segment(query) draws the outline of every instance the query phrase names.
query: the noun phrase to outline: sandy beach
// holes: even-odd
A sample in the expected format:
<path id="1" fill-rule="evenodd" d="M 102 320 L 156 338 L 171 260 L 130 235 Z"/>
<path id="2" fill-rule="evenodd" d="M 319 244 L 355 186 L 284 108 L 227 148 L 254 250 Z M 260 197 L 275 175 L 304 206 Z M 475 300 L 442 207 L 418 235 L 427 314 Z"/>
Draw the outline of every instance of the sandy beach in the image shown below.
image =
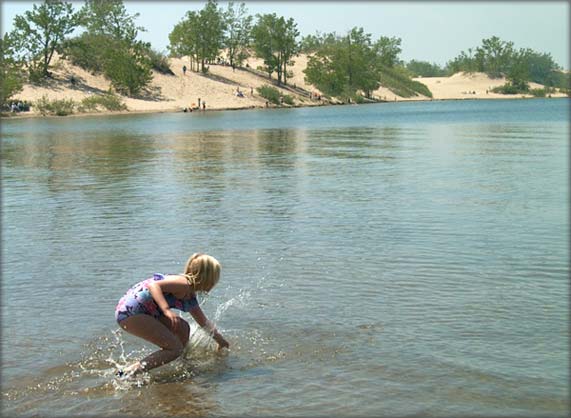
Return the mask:
<path id="1" fill-rule="evenodd" d="M 189 107 L 196 108 L 199 101 L 206 104 L 206 110 L 218 110 L 260 108 L 266 108 L 266 100 L 258 95 L 256 88 L 271 83 L 264 74 L 256 70 L 262 63 L 261 59 L 251 58 L 247 61 L 247 68 L 234 70 L 228 66 L 211 64 L 207 74 L 188 71 L 183 75 L 183 66 L 191 67 L 187 58 L 171 58 L 170 63 L 174 75 L 167 75 L 154 72 L 151 84 L 145 93 L 136 98 L 128 97 L 121 97 L 130 113 L 163 112 L 177 112 Z M 490 92 L 492 88 L 505 84 L 505 78 L 493 79 L 482 73 L 458 73 L 450 77 L 415 78 L 426 86 L 433 92 L 433 98 L 422 96 L 402 98 L 383 86 L 372 93 L 375 99 L 391 102 L 430 100 L 497 99 L 533 97 L 529 95 L 503 95 Z M 22 91 L 13 98 L 33 103 L 44 96 L 51 100 L 58 99 L 69 99 L 79 102 L 86 97 L 107 92 L 111 87 L 110 82 L 101 75 L 94 75 L 61 59 L 54 58 L 53 78 L 41 86 L 25 84 Z M 294 76 L 287 80 L 289 87 L 283 88 L 277 87 L 281 93 L 291 95 L 294 99 L 295 106 L 313 106 L 339 103 L 311 99 L 308 93 L 321 94 L 319 90 L 305 82 L 303 72 L 307 64 L 307 56 L 299 55 L 290 69 Z M 19 117 L 41 116 L 39 112 L 32 106 L 30 112 L 18 113 Z M 530 88 L 542 88 L 540 84 L 530 83 Z M 565 97 L 565 94 L 557 93 L 551 97 Z M 237 97 L 237 90 L 243 92 L 243 97 Z M 77 81 L 73 85 L 70 81 L 72 77 Z"/>

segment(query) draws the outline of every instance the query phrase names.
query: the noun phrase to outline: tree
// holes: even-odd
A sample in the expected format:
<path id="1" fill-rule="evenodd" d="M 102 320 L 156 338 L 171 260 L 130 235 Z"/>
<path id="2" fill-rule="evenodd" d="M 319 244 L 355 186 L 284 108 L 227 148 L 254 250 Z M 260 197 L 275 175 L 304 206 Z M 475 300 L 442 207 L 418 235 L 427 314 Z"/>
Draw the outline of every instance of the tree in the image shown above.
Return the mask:
<path id="1" fill-rule="evenodd" d="M 86 32 L 69 42 L 67 50 L 73 62 L 87 69 L 97 72 L 102 72 L 109 79 L 116 90 L 121 93 L 132 96 L 137 94 L 149 84 L 152 79 L 151 60 L 152 53 L 150 44 L 137 40 L 138 33 L 145 30 L 134 23 L 140 14 L 129 15 L 121 0 L 87 0 L 80 12 L 80 22 L 86 28 Z"/>
<path id="2" fill-rule="evenodd" d="M 3 38 L 0 38 L 0 105 L 6 104 L 10 98 L 22 90 L 23 84 L 21 73 L 22 64 L 15 57 L 12 40 L 7 33 Z"/>
<path id="3" fill-rule="evenodd" d="M 477 55 L 484 66 L 479 70 L 487 73 L 490 77 L 497 78 L 507 73 L 509 67 L 509 63 L 512 58 L 514 53 L 513 46 L 513 42 L 506 42 L 495 36 L 482 40 L 482 46 L 477 48 Z"/>
<path id="4" fill-rule="evenodd" d="M 152 73 L 150 69 L 150 60 L 146 54 L 146 50 L 136 48 L 132 50 L 124 47 L 120 47 L 110 52 L 106 52 L 104 56 L 105 62 L 104 74 L 110 80 L 113 86 L 119 93 L 131 96 L 139 94 L 144 87 L 148 85 L 152 78 Z"/>
<path id="5" fill-rule="evenodd" d="M 181 22 L 177 23 L 169 35 L 169 44 L 168 48 L 171 55 L 176 57 L 189 56 L 190 60 L 190 69 L 194 70 L 193 62 L 194 62 L 197 56 L 197 43 L 194 30 L 193 29 L 194 23 L 198 21 L 197 13 L 193 12 L 187 12 L 186 17 Z"/>
<path id="6" fill-rule="evenodd" d="M 226 27 L 226 35 L 224 44 L 228 52 L 228 57 L 230 61 L 230 65 L 234 67 L 236 65 L 241 66 L 242 62 L 249 56 L 247 50 L 250 45 L 251 39 L 251 33 L 253 17 L 247 14 L 247 10 L 244 3 L 241 3 L 238 8 L 234 8 L 234 3 L 229 1 L 227 10 L 224 16 Z"/>
<path id="7" fill-rule="evenodd" d="M 205 65 L 206 60 L 210 61 L 215 59 L 224 45 L 224 37 L 225 25 L 223 13 L 221 9 L 219 9 L 215 0 L 208 0 L 207 4 L 199 13 L 198 53 L 202 72 L 206 72 Z"/>
<path id="8" fill-rule="evenodd" d="M 299 52 L 299 45 L 297 41 L 299 34 L 295 21 L 291 18 L 286 21 L 284 17 L 278 17 L 274 12 L 273 14 L 257 15 L 258 20 L 252 30 L 252 34 L 254 45 L 254 49 L 256 56 L 263 59 L 270 79 L 273 72 L 277 72 L 277 80 L 278 84 L 287 84 L 287 66 L 293 64 L 292 58 Z"/>
<path id="9" fill-rule="evenodd" d="M 97 35 L 103 35 L 116 40 L 121 40 L 130 44 L 135 43 L 139 31 L 146 31 L 143 27 L 135 26 L 135 21 L 140 15 L 137 13 L 133 15 L 129 15 L 122 1 L 120 0 L 87 0 L 80 13 L 82 23 L 90 34 Z"/>
<path id="10" fill-rule="evenodd" d="M 383 66 L 382 56 L 379 48 L 373 47 L 370 34 L 365 33 L 363 29 L 355 27 L 342 37 L 331 34 L 322 38 L 327 41 L 322 43 L 317 52 L 309 58 L 307 67 L 305 71 L 306 81 L 317 86 L 324 93 L 334 96 L 354 97 L 359 89 L 369 98 L 372 92 L 380 86 L 380 72 Z"/>
<path id="11" fill-rule="evenodd" d="M 284 28 L 283 35 L 279 44 L 281 52 L 281 61 L 283 68 L 283 72 L 282 70 L 284 84 L 287 84 L 287 76 L 288 78 L 287 65 L 294 65 L 293 57 L 299 53 L 299 44 L 296 40 L 300 33 L 297 28 L 297 23 L 291 18 L 284 22 Z"/>
<path id="12" fill-rule="evenodd" d="M 315 35 L 309 35 L 302 37 L 300 44 L 300 51 L 307 54 L 315 53 L 322 45 L 321 41 L 321 37 L 318 30 Z"/>
<path id="13" fill-rule="evenodd" d="M 512 53 L 511 61 L 510 61 L 506 76 L 509 83 L 519 92 L 524 92 L 529 90 L 529 83 L 528 85 L 529 76 L 528 57 L 531 51 L 524 49 L 520 49 L 519 51 Z"/>
<path id="14" fill-rule="evenodd" d="M 375 53 L 378 57 L 379 63 L 386 67 L 392 68 L 399 63 L 398 57 L 402 51 L 401 47 L 401 39 L 396 37 L 388 38 L 390 37 L 381 36 L 374 44 L 373 46 Z"/>
<path id="15" fill-rule="evenodd" d="M 254 50 L 257 57 L 263 59 L 266 71 L 270 79 L 273 72 L 279 68 L 278 58 L 275 53 L 276 49 L 275 43 L 278 16 L 274 12 L 273 14 L 257 15 L 258 20 L 252 30 L 252 34 Z"/>
<path id="16" fill-rule="evenodd" d="M 557 83 L 557 72 L 561 69 L 559 65 L 555 63 L 550 53 L 540 53 L 527 48 L 525 58 L 530 80 L 547 86 L 554 87 Z"/>
<path id="17" fill-rule="evenodd" d="M 364 32 L 363 28 L 354 27 L 345 38 L 346 44 L 345 64 L 347 69 L 348 83 L 349 92 L 354 95 L 357 90 L 362 90 L 368 98 L 371 92 L 379 87 L 379 71 L 383 63 L 383 56 L 378 53 L 378 49 L 372 47 L 371 39 L 371 35 Z"/>
<path id="18" fill-rule="evenodd" d="M 316 52 L 322 47 L 328 44 L 334 44 L 337 39 L 335 32 L 322 34 L 317 31 L 315 35 L 308 35 L 302 38 L 300 45 L 300 51 L 307 54 L 311 54 Z"/>
<path id="19" fill-rule="evenodd" d="M 20 53 L 27 64 L 31 81 L 38 81 L 42 78 L 50 76 L 49 66 L 55 52 L 61 52 L 64 39 L 76 28 L 79 22 L 79 14 L 74 12 L 71 3 L 67 3 L 57 0 L 45 0 L 41 6 L 33 5 L 33 11 L 26 11 L 23 16 L 19 15 L 14 18 L 14 29 L 10 35 L 16 51 Z"/>
<path id="20" fill-rule="evenodd" d="M 200 71 L 207 72 L 206 61 L 215 59 L 224 45 L 224 36 L 225 24 L 223 12 L 219 9 L 215 0 L 209 0 L 204 8 L 198 12 L 192 11 L 187 12 L 185 18 L 175 26 L 169 35 L 170 44 L 169 49 L 173 55 L 188 55 L 196 60 L 200 65 Z"/>
<path id="21" fill-rule="evenodd" d="M 439 65 L 425 61 L 415 60 L 414 59 L 407 63 L 406 68 L 410 71 L 416 76 L 427 77 L 441 77 L 446 75 L 446 71 L 442 69 Z"/>
<path id="22" fill-rule="evenodd" d="M 446 70 L 449 74 L 453 74 L 461 71 L 468 72 L 484 71 L 483 62 L 483 51 L 477 51 L 475 55 L 472 53 L 474 52 L 473 48 L 468 48 L 468 53 L 461 51 L 460 55 L 448 62 L 446 66 Z"/>

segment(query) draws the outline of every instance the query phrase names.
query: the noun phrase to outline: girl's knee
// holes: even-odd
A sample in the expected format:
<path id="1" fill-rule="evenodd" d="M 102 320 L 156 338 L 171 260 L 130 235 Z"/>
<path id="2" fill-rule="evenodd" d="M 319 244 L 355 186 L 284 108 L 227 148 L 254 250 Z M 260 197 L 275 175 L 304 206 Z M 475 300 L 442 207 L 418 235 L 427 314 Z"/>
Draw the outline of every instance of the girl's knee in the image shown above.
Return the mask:
<path id="1" fill-rule="evenodd" d="M 172 353 L 172 357 L 173 359 L 180 356 L 183 352 L 184 350 L 184 346 L 178 338 L 176 338 L 171 342 L 162 346 L 161 348 L 171 353 Z"/>
<path id="2" fill-rule="evenodd" d="M 184 350 L 184 345 L 179 341 L 175 348 L 174 347 L 173 352 L 176 356 L 177 357 L 181 356 Z"/>
<path id="3" fill-rule="evenodd" d="M 190 327 L 189 325 L 186 321 L 182 321 L 181 328 L 181 329 L 178 336 L 180 340 L 183 347 L 184 348 L 188 342 L 190 333 Z"/>

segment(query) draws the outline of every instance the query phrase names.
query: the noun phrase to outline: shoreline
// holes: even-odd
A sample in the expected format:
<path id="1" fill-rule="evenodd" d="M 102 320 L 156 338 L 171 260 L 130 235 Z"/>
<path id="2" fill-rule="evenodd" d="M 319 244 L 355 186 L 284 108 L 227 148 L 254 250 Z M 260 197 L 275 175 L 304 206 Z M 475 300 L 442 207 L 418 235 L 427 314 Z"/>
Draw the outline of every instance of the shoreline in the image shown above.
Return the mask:
<path id="1" fill-rule="evenodd" d="M 210 108 L 206 110 L 196 110 L 186 113 L 197 113 L 201 114 L 210 112 L 235 111 L 268 110 L 324 107 L 347 106 L 354 106 L 380 104 L 414 103 L 425 102 L 473 101 L 521 100 L 532 100 L 543 99 L 548 100 L 567 99 L 571 98 L 567 96 L 545 97 L 523 97 L 519 95 L 502 97 L 486 98 L 469 97 L 465 98 L 408 99 L 406 100 L 383 100 L 358 104 L 356 103 L 328 103 L 311 105 L 278 106 L 274 105 L 269 107 L 263 106 L 237 107 L 222 107 Z M 181 109 L 175 108 L 169 109 L 139 109 L 119 111 L 105 111 L 95 112 L 73 113 L 65 116 L 51 115 L 44 115 L 33 112 L 21 112 L 13 115 L 0 114 L 0 120 L 5 121 L 11 120 L 46 119 L 56 119 L 86 117 L 109 116 L 141 115 L 152 114 L 163 114 L 185 113 Z"/>
<path id="2" fill-rule="evenodd" d="M 51 112 L 43 116 L 33 104 L 43 99 L 51 101 L 70 100 L 75 103 L 74 112 L 67 115 L 73 117 L 173 113 L 177 113 L 189 108 L 199 112 L 246 110 L 257 109 L 279 109 L 347 105 L 353 105 L 357 103 L 344 103 L 336 98 L 328 98 L 314 86 L 306 83 L 304 74 L 309 58 L 302 54 L 296 57 L 287 85 L 276 85 L 275 80 L 254 70 L 264 63 L 258 58 L 248 58 L 245 68 L 237 68 L 216 64 L 210 64 L 207 74 L 184 71 L 184 67 L 188 63 L 186 58 L 170 58 L 169 63 L 172 74 L 153 72 L 152 81 L 138 97 L 116 96 L 125 105 L 127 110 L 107 110 L 99 105 L 97 110 L 79 113 L 77 107 L 83 100 L 112 90 L 111 82 L 102 75 L 90 73 L 57 56 L 53 65 L 52 77 L 41 84 L 24 84 L 22 90 L 13 96 L 12 100 L 31 103 L 31 111 L 14 113 L 8 111 L 0 114 L 0 120 L 14 120 L 36 118 L 62 118 Z M 382 86 L 371 92 L 371 101 L 366 99 L 360 104 L 418 102 L 458 100 L 518 100 L 536 97 L 530 94 L 506 95 L 492 92 L 494 88 L 501 86 L 506 82 L 505 78 L 491 78 L 483 73 L 470 73 L 460 72 L 447 77 L 421 77 L 412 79 L 425 85 L 432 92 L 432 97 L 423 96 L 403 97 Z M 259 89 L 267 86 L 274 88 L 281 97 L 290 96 L 293 104 L 271 104 L 259 94 Z M 569 97 L 561 92 L 552 94 L 552 98 Z M 530 88 L 539 89 L 545 86 L 530 82 Z M 206 104 L 206 110 L 199 110 L 201 104 Z"/>

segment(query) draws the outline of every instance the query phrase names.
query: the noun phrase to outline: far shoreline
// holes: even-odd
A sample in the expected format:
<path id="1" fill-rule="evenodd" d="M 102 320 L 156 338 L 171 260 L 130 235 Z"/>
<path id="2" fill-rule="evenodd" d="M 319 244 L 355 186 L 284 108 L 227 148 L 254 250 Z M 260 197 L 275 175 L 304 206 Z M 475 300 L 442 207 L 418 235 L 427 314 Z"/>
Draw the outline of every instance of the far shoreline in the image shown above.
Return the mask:
<path id="1" fill-rule="evenodd" d="M 197 113 L 202 114 L 211 112 L 234 111 L 269 110 L 308 108 L 323 107 L 352 106 L 382 104 L 393 104 L 429 102 L 474 101 L 485 101 L 512 100 L 516 101 L 525 100 L 535 100 L 542 99 L 546 100 L 569 99 L 570 97 L 563 96 L 549 97 L 522 97 L 518 95 L 512 95 L 508 97 L 482 98 L 471 97 L 463 98 L 448 98 L 426 99 L 391 100 L 360 103 L 332 103 L 313 105 L 275 106 L 228 107 L 212 108 L 205 110 L 195 110 L 186 113 Z M 53 115 L 44 115 L 37 113 L 23 112 L 13 115 L 4 113 L 0 115 L 0 120 L 4 121 L 15 120 L 44 119 L 57 119 L 106 116 L 146 115 L 184 113 L 182 109 L 173 108 L 171 109 L 159 109 L 111 111 L 76 113 L 63 116 Z"/>

